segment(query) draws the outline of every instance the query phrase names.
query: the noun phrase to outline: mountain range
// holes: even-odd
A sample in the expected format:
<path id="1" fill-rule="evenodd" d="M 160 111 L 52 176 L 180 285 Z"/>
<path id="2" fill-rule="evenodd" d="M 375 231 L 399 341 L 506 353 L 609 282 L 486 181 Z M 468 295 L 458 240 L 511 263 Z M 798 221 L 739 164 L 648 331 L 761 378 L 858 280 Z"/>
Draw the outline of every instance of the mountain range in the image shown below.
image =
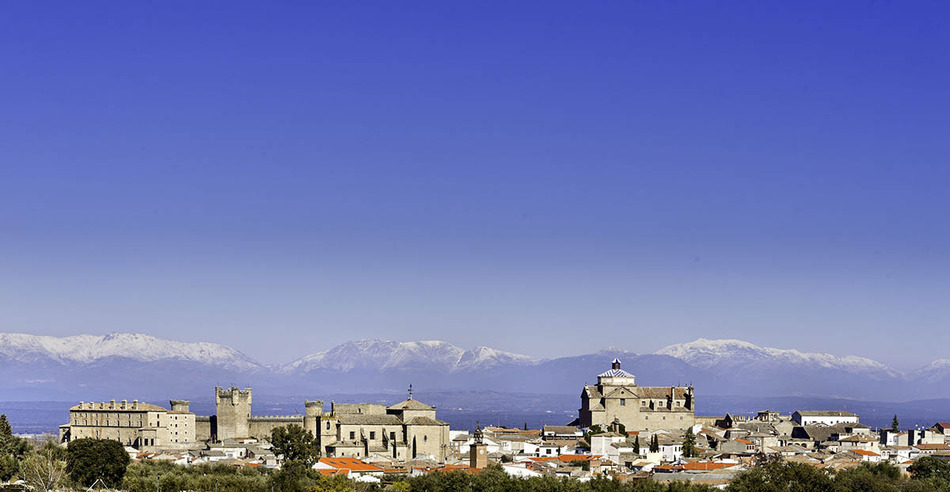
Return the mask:
<path id="1" fill-rule="evenodd" d="M 529 394 L 575 394 L 585 382 L 592 384 L 613 358 L 621 358 L 624 369 L 636 375 L 639 385 L 649 386 L 693 384 L 698 395 L 726 395 L 755 397 L 800 396 L 896 401 L 909 399 L 950 397 L 950 360 L 940 359 L 912 372 L 903 373 L 874 360 L 853 356 L 839 356 L 757 346 L 741 340 L 701 340 L 668 346 L 650 355 L 611 348 L 592 354 L 542 359 L 481 346 L 467 350 L 443 341 L 354 340 L 278 366 L 263 365 L 233 348 L 209 342 L 191 343 L 166 340 L 143 334 L 116 333 L 104 336 L 80 335 L 62 338 L 0 332 L 0 400 L 31 399 L 171 398 L 209 395 L 213 386 L 253 386 L 271 395 L 322 395 L 401 391 L 410 384 L 431 390 L 490 391 Z"/>

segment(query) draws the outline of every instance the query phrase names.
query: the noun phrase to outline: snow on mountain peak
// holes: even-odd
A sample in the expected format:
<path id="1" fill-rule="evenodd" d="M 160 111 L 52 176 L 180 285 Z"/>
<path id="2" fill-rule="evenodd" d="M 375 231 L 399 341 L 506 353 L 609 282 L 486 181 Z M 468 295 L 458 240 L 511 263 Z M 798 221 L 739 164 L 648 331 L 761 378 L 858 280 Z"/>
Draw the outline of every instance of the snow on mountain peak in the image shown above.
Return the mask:
<path id="1" fill-rule="evenodd" d="M 841 370 L 853 373 L 876 373 L 890 377 L 901 377 L 900 373 L 874 360 L 851 355 L 840 357 L 824 353 L 805 353 L 792 349 L 781 349 L 758 346 L 749 342 L 733 339 L 710 339 L 700 338 L 692 342 L 671 345 L 658 350 L 657 354 L 670 356 L 683 360 L 691 365 L 705 369 L 716 367 L 744 367 L 753 365 L 771 367 L 797 365 Z"/>
<path id="2" fill-rule="evenodd" d="M 333 348 L 304 357 L 284 366 L 283 371 L 301 371 L 326 370 L 349 371 L 358 369 L 371 370 L 405 369 L 426 367 L 435 370 L 449 371 L 483 369 L 503 364 L 533 364 L 536 360 L 527 356 L 505 352 L 486 347 L 477 347 L 470 352 L 444 341 L 432 340 L 404 342 L 376 339 L 363 339 L 344 343 Z"/>
<path id="3" fill-rule="evenodd" d="M 154 362 L 162 360 L 187 360 L 230 369 L 251 370 L 259 369 L 260 365 L 242 353 L 229 347 L 207 342 L 180 342 L 161 339 L 146 334 L 126 333 L 112 333 L 103 336 L 83 335 L 64 337 L 42 336 L 14 333 L 0 333 L 0 357 L 27 362 L 43 359 L 48 359 L 61 364 L 75 363 L 86 364 L 109 358 L 125 358 L 145 362 Z"/>

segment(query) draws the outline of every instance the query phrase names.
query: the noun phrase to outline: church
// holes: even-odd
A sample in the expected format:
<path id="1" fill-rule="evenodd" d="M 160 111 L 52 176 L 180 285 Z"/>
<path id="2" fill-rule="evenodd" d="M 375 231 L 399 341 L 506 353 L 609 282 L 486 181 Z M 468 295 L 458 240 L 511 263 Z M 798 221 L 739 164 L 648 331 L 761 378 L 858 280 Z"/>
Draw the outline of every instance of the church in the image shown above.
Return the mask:
<path id="1" fill-rule="evenodd" d="M 692 386 L 684 387 L 644 387 L 635 385 L 635 376 L 623 370 L 619 359 L 614 359 L 611 369 L 599 374 L 596 385 L 585 385 L 581 395 L 581 404 L 578 421 L 581 427 L 588 428 L 597 425 L 605 429 L 612 424 L 622 424 L 627 431 L 683 430 L 695 424 L 695 399 Z"/>

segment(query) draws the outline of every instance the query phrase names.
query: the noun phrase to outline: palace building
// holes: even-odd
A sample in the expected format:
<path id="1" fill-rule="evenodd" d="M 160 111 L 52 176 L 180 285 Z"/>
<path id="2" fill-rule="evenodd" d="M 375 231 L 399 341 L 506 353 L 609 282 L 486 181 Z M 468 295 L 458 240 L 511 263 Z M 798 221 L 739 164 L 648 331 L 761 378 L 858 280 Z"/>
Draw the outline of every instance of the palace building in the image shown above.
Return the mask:
<path id="1" fill-rule="evenodd" d="M 60 427 L 60 438 L 63 443 L 78 439 L 87 438 L 115 440 L 126 446 L 131 446 L 141 450 L 147 450 L 180 448 L 194 445 L 196 440 L 195 414 L 189 411 L 189 402 L 185 400 L 170 400 L 171 410 L 155 405 L 134 400 L 130 403 L 126 399 L 119 402 L 112 400 L 108 402 L 82 402 L 70 408 L 69 423 Z"/>

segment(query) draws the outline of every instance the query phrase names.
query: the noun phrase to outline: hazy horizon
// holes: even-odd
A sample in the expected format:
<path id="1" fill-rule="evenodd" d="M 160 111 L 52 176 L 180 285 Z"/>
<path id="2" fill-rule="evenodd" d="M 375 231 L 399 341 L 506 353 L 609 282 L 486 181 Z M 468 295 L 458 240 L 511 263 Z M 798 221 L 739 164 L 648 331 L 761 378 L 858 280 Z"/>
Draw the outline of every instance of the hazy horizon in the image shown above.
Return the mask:
<path id="1" fill-rule="evenodd" d="M 285 362 L 353 339 L 444 340 L 467 349 L 479 345 L 535 356 L 586 354 L 611 346 L 644 354 L 699 338 L 735 338 L 763 346 L 867 357 L 903 370 L 917 368 L 947 354 L 950 240 L 947 146 L 950 82 L 946 51 L 950 6 L 939 3 L 814 2 L 735 4 L 418 4 L 269 4 L 234 2 L 140 4 L 55 2 L 55 6 L 0 4 L 8 23 L 0 35 L 2 115 L 0 143 L 0 331 L 59 336 L 137 331 L 173 340 L 222 342 L 266 363 Z"/>

